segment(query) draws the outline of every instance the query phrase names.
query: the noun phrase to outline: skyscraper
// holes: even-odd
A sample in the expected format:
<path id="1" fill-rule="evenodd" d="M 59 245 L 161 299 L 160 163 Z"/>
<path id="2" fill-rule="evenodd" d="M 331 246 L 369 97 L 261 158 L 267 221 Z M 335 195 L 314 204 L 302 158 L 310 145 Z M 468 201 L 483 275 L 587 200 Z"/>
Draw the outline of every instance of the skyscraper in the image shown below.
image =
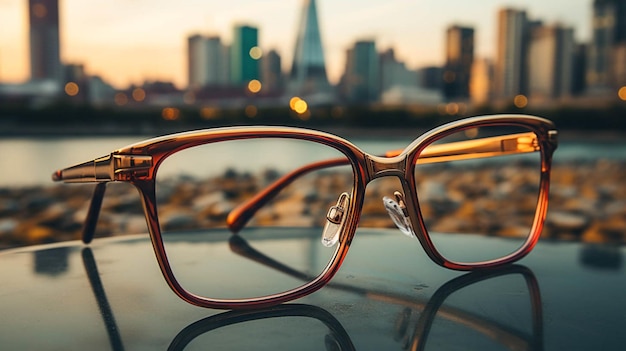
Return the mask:
<path id="1" fill-rule="evenodd" d="M 229 78 L 228 65 L 228 53 L 226 48 L 222 43 L 220 38 L 216 36 L 208 37 L 196 34 L 188 37 L 188 83 L 190 88 L 200 88 L 208 86 L 214 86 L 227 85 Z"/>
<path id="2" fill-rule="evenodd" d="M 592 91 L 601 91 L 620 83 L 615 81 L 616 75 L 626 64 L 618 60 L 620 47 L 626 45 L 626 0 L 595 0 L 593 4 L 592 36 L 588 58 L 587 81 L 588 88 Z"/>
<path id="3" fill-rule="evenodd" d="M 380 69 L 379 56 L 376 49 L 376 43 L 372 40 L 362 40 L 355 43 L 353 47 L 347 50 L 346 65 L 344 76 L 342 80 L 342 90 L 347 100 L 355 102 L 370 102 L 378 100 L 380 96 Z"/>
<path id="4" fill-rule="evenodd" d="M 271 50 L 266 54 L 264 54 L 261 60 L 261 81 L 263 85 L 263 89 L 269 92 L 277 92 L 283 90 L 283 78 L 281 58 L 276 50 Z"/>
<path id="5" fill-rule="evenodd" d="M 318 21 L 316 4 L 316 0 L 304 0 L 302 14 L 297 33 L 295 50 L 290 75 L 290 92 L 295 95 L 305 95 L 315 93 L 325 93 L 330 90 L 330 86 L 328 82 L 323 49 Z"/>
<path id="6" fill-rule="evenodd" d="M 574 40 L 573 29 L 557 25 L 547 26 L 543 25 L 534 27 L 530 33 L 529 56 L 529 61 L 528 65 L 529 71 L 529 95 L 534 98 L 552 99 L 570 95 L 572 91 Z"/>
<path id="7" fill-rule="evenodd" d="M 197 34 L 188 37 L 188 86 L 191 88 L 200 88 L 206 85 L 208 73 L 207 56 L 207 51 L 205 48 L 205 38 L 202 36 Z"/>
<path id="8" fill-rule="evenodd" d="M 518 94 L 526 94 L 526 57 L 528 21 L 525 11 L 507 8 L 501 9 L 498 13 L 498 33 L 496 49 L 495 76 L 495 94 L 497 98 L 511 98 Z"/>
<path id="9" fill-rule="evenodd" d="M 584 93 L 586 89 L 586 77 L 588 50 L 589 45 L 586 43 L 577 43 L 574 47 L 574 51 L 572 61 L 572 95 L 580 95 Z"/>
<path id="10" fill-rule="evenodd" d="M 60 58 L 59 19 L 58 0 L 29 0 L 29 26 L 31 77 L 32 80 L 49 80 L 61 83 L 63 69 Z"/>
<path id="11" fill-rule="evenodd" d="M 464 27 L 455 25 L 448 28 L 446 34 L 446 61 L 444 71 L 444 96 L 448 99 L 469 99 L 469 88 L 472 65 L 474 58 L 474 29 L 469 27 Z"/>
<path id="12" fill-rule="evenodd" d="M 422 68 L 418 70 L 419 80 L 418 84 L 423 88 L 431 90 L 440 91 L 442 90 L 443 82 L 443 71 L 442 67 L 436 66 L 428 66 Z"/>
<path id="13" fill-rule="evenodd" d="M 379 55 L 380 69 L 380 91 L 382 93 L 391 89 L 401 87 L 416 87 L 418 83 L 417 73 L 407 68 L 405 63 L 400 61 L 396 58 L 394 49 L 390 48 Z"/>
<path id="14" fill-rule="evenodd" d="M 235 25 L 234 30 L 233 39 L 230 50 L 230 83 L 237 85 L 247 84 L 250 80 L 259 79 L 259 60 L 261 57 L 261 51 L 258 45 L 258 28 L 246 25 Z"/>

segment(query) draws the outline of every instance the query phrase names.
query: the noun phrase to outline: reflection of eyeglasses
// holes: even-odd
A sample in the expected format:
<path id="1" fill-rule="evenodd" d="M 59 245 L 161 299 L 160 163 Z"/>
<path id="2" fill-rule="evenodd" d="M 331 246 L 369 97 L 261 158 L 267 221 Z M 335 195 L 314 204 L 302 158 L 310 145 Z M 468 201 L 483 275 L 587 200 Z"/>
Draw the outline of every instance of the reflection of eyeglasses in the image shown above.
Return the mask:
<path id="1" fill-rule="evenodd" d="M 346 284 L 330 282 L 327 286 L 334 289 L 359 294 L 373 300 L 379 300 L 392 304 L 404 305 L 408 314 L 401 319 L 408 319 L 413 309 L 422 311 L 413 334 L 407 344 L 407 349 L 416 350 L 423 350 L 432 324 L 435 318 L 439 314 L 445 318 L 457 322 L 477 331 L 507 346 L 511 349 L 522 350 L 542 350 L 543 338 L 543 322 L 539 284 L 531 270 L 523 266 L 515 265 L 507 266 L 485 270 L 478 270 L 455 278 L 447 282 L 438 289 L 426 303 L 416 299 L 407 299 L 397 295 L 360 288 Z M 443 305 L 444 301 L 452 294 L 470 285 L 486 280 L 510 274 L 519 274 L 524 278 L 525 284 L 529 291 L 531 305 L 532 337 L 526 336 L 488 320 L 458 308 Z M 229 241 L 230 248 L 234 253 L 279 272 L 307 281 L 312 279 L 305 274 L 285 265 L 255 250 L 243 239 L 237 236 L 232 236 Z M 408 330 L 401 326 L 399 333 L 405 334 Z M 406 321 L 400 321 L 400 325 L 406 327 Z"/>
<path id="2" fill-rule="evenodd" d="M 233 311 L 228 311 L 221 314 L 205 318 L 189 325 L 179 332 L 169 345 L 168 351 L 183 350 L 196 338 L 211 331 L 231 325 L 253 321 L 273 318 L 294 317 L 305 317 L 314 319 L 320 321 L 327 327 L 329 332 L 325 339 L 326 349 L 339 351 L 350 350 L 356 350 L 348 334 L 342 325 L 331 313 L 317 306 L 298 304 L 283 304 L 285 305 L 272 306 L 264 309 Z"/>
<path id="3" fill-rule="evenodd" d="M 538 282 L 531 270 L 523 266 L 509 265 L 498 269 L 476 271 L 454 278 L 439 287 L 430 298 L 426 299 L 383 291 L 372 290 L 346 284 L 330 282 L 328 286 L 336 290 L 357 294 L 371 300 L 384 302 L 390 309 L 392 305 L 405 306 L 395 327 L 394 339 L 403 343 L 405 349 L 424 350 L 437 317 L 457 323 L 487 337 L 511 350 L 539 350 L 543 348 L 543 322 L 541 296 Z M 297 304 L 284 304 L 263 309 L 231 311 L 208 317 L 195 322 L 182 329 L 171 342 L 168 350 L 183 350 L 197 338 L 204 334 L 224 327 L 247 322 L 284 317 L 308 317 L 322 322 L 327 328 L 325 340 L 328 349 L 339 350 L 351 350 L 355 349 L 349 335 L 341 324 L 331 313 L 317 306 Z M 530 299 L 530 315 L 531 329 L 524 333 L 521 323 L 503 324 L 482 314 L 449 305 L 444 303 L 450 296 L 482 282 L 519 274 L 524 280 Z M 112 349 L 118 350 L 124 349 L 115 318 L 100 280 L 97 265 L 91 249 L 87 247 L 82 250 L 83 262 L 107 330 Z M 252 328 L 243 325 L 240 329 L 231 330 L 226 334 L 235 335 L 237 339 L 246 340 L 253 344 L 259 340 L 249 340 L 250 333 L 239 334 L 243 331 L 256 330 L 255 335 L 268 335 L 258 332 L 259 324 Z M 477 294 L 493 302 L 490 296 L 483 296 L 483 291 L 473 291 L 469 295 Z M 294 331 L 302 330 L 303 325 L 289 323 Z M 310 324 L 306 324 L 307 335 L 315 336 Z M 413 314 L 419 316 L 414 324 L 410 321 Z M 268 264 L 267 258 L 263 258 L 261 263 Z M 476 295 L 470 299 L 476 303 Z M 285 334 L 293 337 L 293 332 Z M 277 323 L 270 323 L 275 328 Z M 211 344 L 205 340 L 203 344 Z M 507 287 L 512 281 L 507 281 Z"/>
<path id="4" fill-rule="evenodd" d="M 251 127 L 223 128 L 169 135 L 131 145 L 94 160 L 55 172 L 52 179 L 67 182 L 97 182 L 83 236 L 85 243 L 92 239 L 106 184 L 111 181 L 129 182 L 139 190 L 158 262 L 169 285 L 184 300 L 200 306 L 215 308 L 263 307 L 301 297 L 323 287 L 337 271 L 355 234 L 361 212 L 376 219 L 379 212 L 364 205 L 366 186 L 376 179 L 383 193 L 391 188 L 395 198 L 384 197 L 384 207 L 402 232 L 419 240 L 429 257 L 438 264 L 451 269 L 464 270 L 497 266 L 518 260 L 530 251 L 540 236 L 547 209 L 551 156 L 557 145 L 555 128 L 551 122 L 537 117 L 513 115 L 470 118 L 446 124 L 422 135 L 402 151 L 393 151 L 382 157 L 365 153 L 348 141 L 322 132 L 286 127 Z M 258 249 L 313 278 L 305 283 L 232 254 L 227 245 L 234 231 Z M 199 262 L 207 269 L 189 271 L 184 268 Z M 395 179 L 395 186 L 385 183 L 385 179 Z"/>
<path id="5" fill-rule="evenodd" d="M 525 267 L 513 265 L 502 269 L 474 272 L 455 278 L 442 285 L 427 302 L 409 299 L 343 285 L 332 285 L 336 288 L 363 294 L 374 300 L 381 300 L 388 303 L 406 306 L 398 323 L 396 332 L 409 335 L 396 335 L 399 339 L 405 337 L 409 338 L 403 348 L 410 350 L 425 350 L 429 333 L 437 316 L 463 325 L 495 341 L 510 350 L 539 350 L 543 348 L 543 319 L 539 286 L 532 272 Z M 532 330 L 527 334 L 470 312 L 444 305 L 445 300 L 452 294 L 464 288 L 482 281 L 518 274 L 524 279 L 530 296 L 531 318 Z M 330 332 L 325 341 L 333 346 L 326 349 L 339 350 L 355 350 L 349 335 L 341 324 L 331 313 L 317 306 L 296 304 L 285 304 L 256 310 L 229 311 L 202 319 L 191 324 L 180 331 L 170 344 L 168 350 L 183 350 L 195 339 L 204 334 L 226 326 L 252 321 L 272 318 L 300 316 L 313 318 L 323 322 Z M 419 312 L 420 316 L 412 331 L 409 327 L 407 319 L 414 312 Z M 247 335 L 237 335 L 245 340 Z M 243 326 L 241 330 L 251 330 Z"/>

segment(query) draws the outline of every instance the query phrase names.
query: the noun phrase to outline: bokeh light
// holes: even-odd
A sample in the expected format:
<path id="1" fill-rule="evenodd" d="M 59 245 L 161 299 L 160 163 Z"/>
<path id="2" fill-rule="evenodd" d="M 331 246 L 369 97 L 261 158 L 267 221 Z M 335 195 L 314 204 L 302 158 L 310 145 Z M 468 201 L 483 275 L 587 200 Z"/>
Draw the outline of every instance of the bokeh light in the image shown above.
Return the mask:
<path id="1" fill-rule="evenodd" d="M 80 89 L 79 88 L 78 84 L 74 82 L 68 82 L 65 86 L 64 91 L 65 89 L 65 93 L 69 96 L 74 96 L 78 95 Z"/>
<path id="2" fill-rule="evenodd" d="M 626 86 L 622 86 L 618 91 L 618 95 L 619 97 L 622 101 L 626 101 Z"/>
<path id="3" fill-rule="evenodd" d="M 456 103 L 448 103 L 445 108 L 447 114 L 451 115 L 455 115 L 459 113 L 459 105 Z"/>
<path id="4" fill-rule="evenodd" d="M 248 90 L 252 93 L 257 93 L 261 90 L 262 86 L 261 82 L 255 78 L 248 83 Z"/>
<path id="5" fill-rule="evenodd" d="M 141 88 L 134 88 L 132 92 L 132 97 L 134 101 L 140 102 L 144 100 L 146 96 L 145 90 Z"/>
<path id="6" fill-rule="evenodd" d="M 248 118 L 252 118 L 256 117 L 258 111 L 256 106 L 252 105 L 248 105 L 245 109 L 245 113 Z"/>
<path id="7" fill-rule="evenodd" d="M 308 113 L 308 104 L 304 100 L 297 96 L 295 96 L 290 99 L 289 103 L 290 109 L 301 115 Z"/>
<path id="8" fill-rule="evenodd" d="M 299 114 L 304 114 L 308 109 L 308 105 L 305 100 L 300 99 L 294 103 L 294 111 L 298 113 Z"/>
<path id="9" fill-rule="evenodd" d="M 214 107 L 204 107 L 200 109 L 200 114 L 203 119 L 213 119 L 218 117 L 219 115 L 219 109 Z"/>
<path id="10" fill-rule="evenodd" d="M 178 108 L 172 107 L 164 107 L 162 111 L 162 115 L 163 119 L 168 120 L 175 120 L 179 119 L 180 115 L 180 111 Z"/>
<path id="11" fill-rule="evenodd" d="M 114 100 L 115 104 L 119 106 L 123 106 L 127 104 L 129 100 L 127 95 L 124 93 L 120 93 L 122 92 L 118 93 L 114 96 Z"/>
<path id="12" fill-rule="evenodd" d="M 526 96 L 521 94 L 515 96 L 513 101 L 514 105 L 518 108 L 523 108 L 527 106 L 528 104 L 528 100 Z"/>
<path id="13" fill-rule="evenodd" d="M 251 48 L 249 52 L 250 57 L 256 60 L 260 59 L 262 56 L 262 49 L 257 46 L 255 46 Z"/>
<path id="14" fill-rule="evenodd" d="M 295 106 L 296 102 L 302 100 L 299 97 L 295 96 L 291 98 L 289 102 L 290 109 L 295 110 Z"/>

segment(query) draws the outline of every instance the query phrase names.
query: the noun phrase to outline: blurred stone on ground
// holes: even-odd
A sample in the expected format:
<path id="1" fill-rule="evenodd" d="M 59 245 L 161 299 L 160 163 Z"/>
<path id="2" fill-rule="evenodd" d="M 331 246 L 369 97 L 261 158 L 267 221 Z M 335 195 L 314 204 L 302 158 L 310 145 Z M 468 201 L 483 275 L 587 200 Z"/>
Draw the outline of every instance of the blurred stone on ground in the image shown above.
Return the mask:
<path id="1" fill-rule="evenodd" d="M 429 231 L 471 233 L 477 232 L 500 236 L 519 237 L 527 234 L 536 202 L 536 192 L 530 184 L 537 181 L 539 173 L 526 167 L 482 167 L 461 170 L 448 167 L 440 167 L 421 174 L 418 181 L 420 208 Z M 554 163 L 552 171 L 549 209 L 541 240 L 557 240 L 580 241 L 592 244 L 613 244 L 622 245 L 626 243 L 626 163 L 617 161 L 600 160 L 593 162 Z M 0 189 L 0 249 L 12 247 L 79 239 L 93 190 L 93 184 L 61 184 L 38 187 Z M 163 184 L 156 193 L 159 199 L 169 199 L 171 203 L 158 209 L 162 228 L 173 229 L 224 226 L 229 212 L 247 198 L 259 192 L 278 177 L 272 170 L 255 175 L 227 172 L 217 179 L 203 180 L 188 179 L 181 183 Z M 351 189 L 352 177 L 327 171 L 316 177 L 305 177 L 279 193 L 271 203 L 261 208 L 247 225 L 324 226 L 327 209 L 335 204 L 340 193 Z M 111 183 L 107 187 L 103 208 L 97 226 L 96 237 L 148 232 L 138 192 L 128 183 Z M 393 192 L 401 189 L 399 180 L 389 177 L 373 181 L 367 188 L 360 226 L 393 227 L 381 200 L 385 196 L 393 198 Z"/>

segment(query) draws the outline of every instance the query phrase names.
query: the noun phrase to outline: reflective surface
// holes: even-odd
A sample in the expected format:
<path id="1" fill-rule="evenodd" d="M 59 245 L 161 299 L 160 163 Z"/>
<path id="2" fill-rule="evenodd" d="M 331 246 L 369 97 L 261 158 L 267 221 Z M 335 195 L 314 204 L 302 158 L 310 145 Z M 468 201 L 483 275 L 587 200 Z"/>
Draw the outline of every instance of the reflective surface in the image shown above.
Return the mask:
<path id="1" fill-rule="evenodd" d="M 414 239 L 407 238 L 396 230 L 360 230 L 340 271 L 327 287 L 293 303 L 262 310 L 226 312 L 194 307 L 177 298 L 162 279 L 147 235 L 95 240 L 90 246 L 75 242 L 0 252 L 0 341 L 4 350 L 38 350 L 163 350 L 228 349 L 383 350 L 410 349 L 443 350 L 451 349 L 476 350 L 621 350 L 626 342 L 622 329 L 626 322 L 626 276 L 623 265 L 626 248 L 593 246 L 571 243 L 541 241 L 532 253 L 515 265 L 502 270 L 465 274 L 444 269 L 431 262 Z M 457 244 L 462 247 L 470 237 L 462 236 Z"/>

